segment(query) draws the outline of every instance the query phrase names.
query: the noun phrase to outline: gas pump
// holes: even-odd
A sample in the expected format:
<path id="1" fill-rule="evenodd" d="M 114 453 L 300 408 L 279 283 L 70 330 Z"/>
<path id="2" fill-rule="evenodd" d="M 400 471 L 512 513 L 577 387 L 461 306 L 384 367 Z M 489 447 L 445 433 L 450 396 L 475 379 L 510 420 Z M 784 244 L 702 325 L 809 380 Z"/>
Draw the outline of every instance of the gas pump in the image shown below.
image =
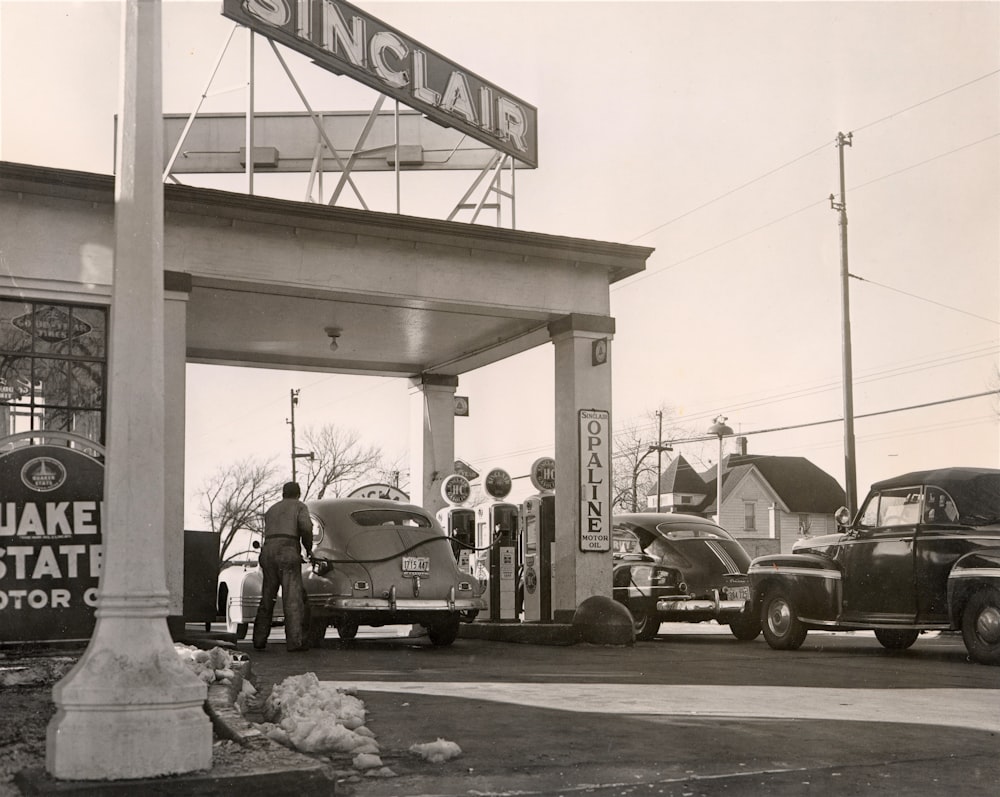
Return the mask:
<path id="1" fill-rule="evenodd" d="M 552 617 L 552 557 L 555 533 L 555 464 L 552 458 L 541 458 L 531 465 L 531 482 L 540 493 L 526 498 L 521 506 L 524 585 L 524 622 L 550 622 Z"/>
<path id="2" fill-rule="evenodd" d="M 518 527 L 518 505 L 502 502 L 477 507 L 477 533 L 482 551 L 478 569 L 487 575 L 489 583 L 489 617 L 491 621 L 517 620 L 516 593 L 518 569 L 517 533 Z"/>
<path id="3" fill-rule="evenodd" d="M 437 513 L 437 519 L 451 540 L 451 546 L 460 570 L 473 575 L 473 550 L 476 546 L 476 523 L 475 512 L 471 509 L 460 506 L 450 506 L 442 509 Z"/>
<path id="4" fill-rule="evenodd" d="M 489 583 L 489 617 L 491 621 L 518 621 L 517 588 L 519 561 L 517 541 L 518 537 L 518 506 L 502 501 L 510 492 L 512 484 L 509 474 L 499 468 L 489 472 L 484 481 L 484 489 L 495 502 L 477 508 L 477 547 L 481 548 L 486 561 L 481 563 L 486 571 Z"/>

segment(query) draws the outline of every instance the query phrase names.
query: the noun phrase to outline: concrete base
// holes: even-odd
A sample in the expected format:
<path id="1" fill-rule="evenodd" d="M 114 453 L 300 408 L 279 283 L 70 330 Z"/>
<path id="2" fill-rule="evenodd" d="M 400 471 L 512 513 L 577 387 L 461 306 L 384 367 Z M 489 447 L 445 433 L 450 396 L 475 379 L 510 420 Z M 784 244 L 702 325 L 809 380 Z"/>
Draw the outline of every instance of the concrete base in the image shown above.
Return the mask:
<path id="1" fill-rule="evenodd" d="M 632 645 L 635 641 L 633 619 L 628 609 L 610 597 L 600 596 L 593 596 L 583 601 L 577 609 L 573 621 L 573 626 L 581 640 L 592 644 L 615 645 Z"/>
<path id="2" fill-rule="evenodd" d="M 542 645 L 572 645 L 579 641 L 576 630 L 570 624 L 556 623 L 510 623 L 478 621 L 471 623 L 464 623 L 460 626 L 459 637 L 464 638 Z"/>
<path id="3" fill-rule="evenodd" d="M 90 645 L 76 666 L 52 689 L 57 711 L 47 728 L 46 769 L 55 779 L 112 781 L 186 773 L 210 768 L 212 757 L 212 727 L 204 709 L 207 687 L 177 655 L 162 618 L 144 617 L 141 609 L 132 616 L 102 616 L 99 608 L 97 623 Z"/>

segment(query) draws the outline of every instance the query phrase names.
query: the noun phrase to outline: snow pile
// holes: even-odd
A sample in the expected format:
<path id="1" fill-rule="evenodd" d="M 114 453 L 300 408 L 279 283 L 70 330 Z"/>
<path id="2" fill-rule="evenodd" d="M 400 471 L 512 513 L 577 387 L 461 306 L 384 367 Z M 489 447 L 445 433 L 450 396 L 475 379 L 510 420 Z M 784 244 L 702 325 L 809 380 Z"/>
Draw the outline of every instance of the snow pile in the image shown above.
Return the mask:
<path id="1" fill-rule="evenodd" d="M 360 699 L 331 685 L 320 682 L 313 672 L 286 678 L 274 686 L 262 708 L 263 715 L 267 721 L 260 727 L 269 738 L 304 752 L 317 753 L 379 754 L 379 747 L 371 731 L 365 725 L 365 705 Z"/>
<path id="2" fill-rule="evenodd" d="M 227 684 L 232 682 L 235 672 L 232 667 L 234 659 L 230 653 L 219 647 L 215 647 L 210 650 L 205 650 L 175 642 L 174 647 L 179 656 L 190 666 L 201 680 L 208 684 L 219 682 Z"/>
<path id="3" fill-rule="evenodd" d="M 415 744 L 410 747 L 409 751 L 419 756 L 432 763 L 442 763 L 462 755 L 462 751 L 458 744 L 446 740 L 439 737 L 436 741 L 422 744 Z"/>
<path id="4" fill-rule="evenodd" d="M 244 680 L 240 690 L 235 699 L 234 704 L 236 708 L 241 714 L 245 716 L 254 704 L 254 700 L 258 691 L 249 680 Z"/>

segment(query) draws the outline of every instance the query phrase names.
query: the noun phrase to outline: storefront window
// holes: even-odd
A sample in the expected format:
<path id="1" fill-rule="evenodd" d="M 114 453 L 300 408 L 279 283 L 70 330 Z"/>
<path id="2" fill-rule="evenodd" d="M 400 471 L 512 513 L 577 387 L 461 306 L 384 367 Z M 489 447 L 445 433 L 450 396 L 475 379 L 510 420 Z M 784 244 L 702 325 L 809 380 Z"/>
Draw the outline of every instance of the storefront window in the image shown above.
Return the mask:
<path id="1" fill-rule="evenodd" d="M 70 432 L 104 444 L 107 334 L 107 312 L 106 308 L 49 303 L 0 300 L 0 437 L 20 432 L 42 430 Z"/>

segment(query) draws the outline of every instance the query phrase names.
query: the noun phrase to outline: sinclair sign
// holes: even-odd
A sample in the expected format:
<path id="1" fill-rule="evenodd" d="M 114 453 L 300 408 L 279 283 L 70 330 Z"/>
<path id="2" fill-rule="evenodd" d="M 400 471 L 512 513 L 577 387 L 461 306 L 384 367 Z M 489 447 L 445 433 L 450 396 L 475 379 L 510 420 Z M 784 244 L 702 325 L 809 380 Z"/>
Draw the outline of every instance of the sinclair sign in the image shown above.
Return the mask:
<path id="1" fill-rule="evenodd" d="M 344 74 L 423 113 L 441 125 L 454 128 L 533 167 L 537 166 L 537 109 L 465 69 L 354 6 L 340 0 L 223 0 L 223 15 L 312 59 L 315 63 L 336 74 Z"/>

